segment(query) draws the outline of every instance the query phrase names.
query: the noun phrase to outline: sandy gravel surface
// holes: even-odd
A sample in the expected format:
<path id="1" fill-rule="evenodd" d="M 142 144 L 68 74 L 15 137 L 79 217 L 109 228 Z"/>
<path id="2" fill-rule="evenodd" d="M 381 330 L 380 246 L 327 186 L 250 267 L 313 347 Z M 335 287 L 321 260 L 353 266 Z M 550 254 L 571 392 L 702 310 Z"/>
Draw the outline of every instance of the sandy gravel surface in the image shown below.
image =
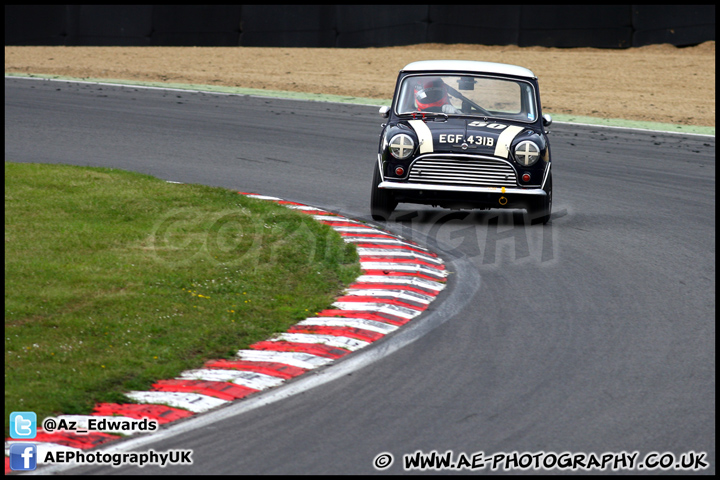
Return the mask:
<path id="1" fill-rule="evenodd" d="M 530 69 L 539 77 L 544 113 L 565 114 L 715 127 L 715 41 L 680 49 L 670 45 L 657 45 L 621 50 L 592 49 L 588 48 L 566 49 L 535 47 L 427 44 L 404 47 L 340 49 L 223 47 L 5 47 L 5 73 L 51 74 L 84 78 L 99 78 L 200 84 L 342 95 L 379 99 L 391 99 L 398 70 L 411 61 L 434 59 L 465 59 L 517 64 Z"/>

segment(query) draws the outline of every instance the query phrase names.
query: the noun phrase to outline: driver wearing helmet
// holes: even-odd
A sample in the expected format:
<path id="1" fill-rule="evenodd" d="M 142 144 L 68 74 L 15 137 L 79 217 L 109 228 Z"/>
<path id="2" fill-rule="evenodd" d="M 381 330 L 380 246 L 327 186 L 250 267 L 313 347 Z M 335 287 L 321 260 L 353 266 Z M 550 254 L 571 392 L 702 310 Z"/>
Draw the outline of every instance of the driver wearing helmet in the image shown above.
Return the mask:
<path id="1" fill-rule="evenodd" d="M 450 103 L 446 84 L 438 77 L 423 78 L 414 88 L 415 98 L 419 112 L 438 112 L 455 114 L 460 112 L 454 107 Z"/>

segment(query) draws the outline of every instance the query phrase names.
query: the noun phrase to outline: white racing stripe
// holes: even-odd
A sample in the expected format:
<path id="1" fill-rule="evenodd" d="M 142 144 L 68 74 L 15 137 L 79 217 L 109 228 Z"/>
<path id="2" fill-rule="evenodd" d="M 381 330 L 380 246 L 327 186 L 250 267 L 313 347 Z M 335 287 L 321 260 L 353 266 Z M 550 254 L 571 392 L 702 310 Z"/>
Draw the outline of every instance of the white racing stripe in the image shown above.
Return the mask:
<path id="1" fill-rule="evenodd" d="M 498 138 L 496 148 L 494 154 L 496 156 L 507 159 L 509 155 L 509 149 L 513 139 L 525 128 L 517 126 L 509 126 L 505 129 L 504 129 Z"/>
<path id="2" fill-rule="evenodd" d="M 422 154 L 427 153 L 431 153 L 434 151 L 432 135 L 431 131 L 425 122 L 421 120 L 411 120 L 408 122 L 415 131 L 418 137 L 419 145 L 419 153 Z"/>

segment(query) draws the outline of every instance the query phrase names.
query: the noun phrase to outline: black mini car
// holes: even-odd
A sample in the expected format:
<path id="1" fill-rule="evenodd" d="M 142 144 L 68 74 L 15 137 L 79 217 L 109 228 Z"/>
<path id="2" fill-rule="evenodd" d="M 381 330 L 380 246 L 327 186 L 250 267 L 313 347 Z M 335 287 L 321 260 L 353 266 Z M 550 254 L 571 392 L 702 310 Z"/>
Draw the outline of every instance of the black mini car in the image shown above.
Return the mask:
<path id="1" fill-rule="evenodd" d="M 376 220 L 387 220 L 399 202 L 423 204 L 455 209 L 513 208 L 526 210 L 532 223 L 547 223 L 551 215 L 552 189 L 550 147 L 545 129 L 552 121 L 549 115 L 542 115 L 537 78 L 530 70 L 517 66 L 485 62 L 450 60 L 412 62 L 400 71 L 392 104 L 380 109 L 380 114 L 389 120 L 383 126 L 373 178 L 371 198 L 371 215 Z"/>

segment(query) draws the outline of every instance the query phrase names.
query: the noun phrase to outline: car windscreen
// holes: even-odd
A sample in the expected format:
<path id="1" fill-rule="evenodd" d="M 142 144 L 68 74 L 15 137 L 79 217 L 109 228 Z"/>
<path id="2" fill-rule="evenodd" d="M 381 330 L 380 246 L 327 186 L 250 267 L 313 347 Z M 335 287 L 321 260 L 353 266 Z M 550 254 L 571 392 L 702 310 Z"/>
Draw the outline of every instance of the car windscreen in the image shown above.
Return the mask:
<path id="1" fill-rule="evenodd" d="M 538 118 L 534 89 L 531 83 L 520 80 L 487 76 L 454 74 L 450 75 L 435 75 L 423 74 L 405 76 L 400 86 L 395 107 L 396 113 L 400 115 L 416 112 L 427 113 L 441 113 L 456 115 L 502 118 L 531 123 Z"/>

